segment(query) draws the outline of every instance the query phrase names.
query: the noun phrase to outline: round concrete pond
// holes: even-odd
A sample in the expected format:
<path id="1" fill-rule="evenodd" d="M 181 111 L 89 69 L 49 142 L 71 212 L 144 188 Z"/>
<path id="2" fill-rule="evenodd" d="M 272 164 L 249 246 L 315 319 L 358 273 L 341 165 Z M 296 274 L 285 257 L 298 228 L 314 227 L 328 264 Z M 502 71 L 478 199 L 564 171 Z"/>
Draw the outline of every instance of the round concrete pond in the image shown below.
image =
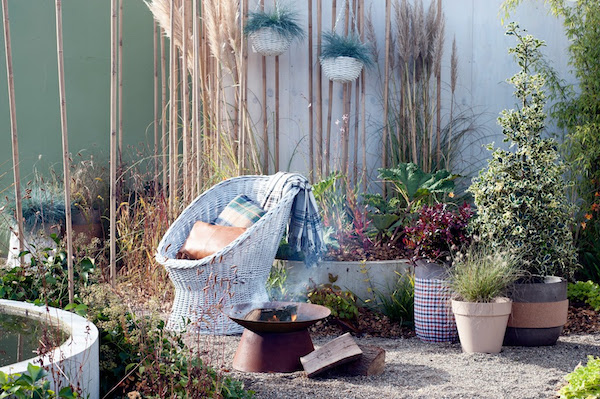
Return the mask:
<path id="1" fill-rule="evenodd" d="M 0 367 L 0 371 L 9 374 L 21 374 L 27 371 L 27 365 L 31 363 L 45 368 L 48 372 L 48 378 L 51 382 L 51 388 L 57 392 L 69 384 L 81 390 L 82 396 L 92 399 L 99 398 L 99 336 L 97 328 L 89 321 L 73 313 L 54 308 L 9 300 L 0 300 L 0 313 L 10 315 L 29 318 L 32 324 L 36 322 L 48 327 L 48 331 L 63 331 L 65 339 L 61 339 L 62 344 L 40 356 L 32 356 L 11 364 Z"/>

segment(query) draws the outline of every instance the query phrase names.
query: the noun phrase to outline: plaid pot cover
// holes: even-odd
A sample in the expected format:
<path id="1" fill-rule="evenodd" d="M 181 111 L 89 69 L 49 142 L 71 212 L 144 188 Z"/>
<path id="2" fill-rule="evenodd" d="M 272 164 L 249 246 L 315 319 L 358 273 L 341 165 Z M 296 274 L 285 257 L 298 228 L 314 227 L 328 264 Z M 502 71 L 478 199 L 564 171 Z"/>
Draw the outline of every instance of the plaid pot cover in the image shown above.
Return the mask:
<path id="1" fill-rule="evenodd" d="M 429 279 L 415 278 L 414 307 L 414 321 L 416 334 L 422 341 L 429 342 L 455 342 L 459 339 L 454 316 L 451 309 L 450 301 L 451 291 L 446 281 L 438 279 Z"/>

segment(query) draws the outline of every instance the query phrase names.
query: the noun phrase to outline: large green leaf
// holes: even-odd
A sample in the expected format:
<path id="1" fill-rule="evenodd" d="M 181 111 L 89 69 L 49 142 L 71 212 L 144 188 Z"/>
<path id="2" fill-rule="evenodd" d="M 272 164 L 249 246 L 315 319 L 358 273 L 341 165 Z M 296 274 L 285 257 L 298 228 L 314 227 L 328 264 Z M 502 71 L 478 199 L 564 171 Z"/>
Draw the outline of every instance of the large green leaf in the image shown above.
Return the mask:
<path id="1" fill-rule="evenodd" d="M 393 168 L 387 169 L 379 169 L 379 178 L 385 181 L 392 183 L 403 197 L 411 204 L 414 200 L 422 198 L 434 193 L 451 192 L 454 188 L 454 180 L 459 176 L 451 174 L 448 170 L 441 170 L 434 173 L 428 173 L 423 171 L 414 163 L 402 163 Z"/>

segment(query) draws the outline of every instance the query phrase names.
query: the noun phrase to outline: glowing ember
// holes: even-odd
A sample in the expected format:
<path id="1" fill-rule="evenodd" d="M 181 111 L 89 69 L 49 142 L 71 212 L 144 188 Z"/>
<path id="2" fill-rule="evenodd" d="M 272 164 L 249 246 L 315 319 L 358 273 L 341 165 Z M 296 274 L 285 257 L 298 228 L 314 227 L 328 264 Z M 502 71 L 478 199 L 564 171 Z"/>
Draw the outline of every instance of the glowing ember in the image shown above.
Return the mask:
<path id="1" fill-rule="evenodd" d="M 247 313 L 244 319 L 252 321 L 289 322 L 293 322 L 297 320 L 297 306 L 293 305 L 289 305 L 279 308 L 272 308 L 254 309 Z"/>

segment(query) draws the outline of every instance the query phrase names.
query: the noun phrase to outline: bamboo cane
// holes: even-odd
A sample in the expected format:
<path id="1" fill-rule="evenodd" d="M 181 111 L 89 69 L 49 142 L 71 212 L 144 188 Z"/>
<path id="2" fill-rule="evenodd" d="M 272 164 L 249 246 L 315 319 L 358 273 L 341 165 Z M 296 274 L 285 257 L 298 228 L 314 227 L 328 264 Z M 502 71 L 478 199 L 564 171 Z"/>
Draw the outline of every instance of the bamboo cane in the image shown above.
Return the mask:
<path id="1" fill-rule="evenodd" d="M 332 120 L 333 94 L 333 81 L 329 81 L 329 87 L 328 96 L 329 100 L 328 105 L 327 128 L 327 133 L 325 145 L 325 152 L 324 156 L 325 160 L 325 174 L 329 176 L 330 170 L 330 165 L 331 137 L 331 132 L 332 128 L 331 124 Z M 335 23 L 337 12 L 337 7 L 336 0 L 332 0 L 332 23 L 331 21 L 332 30 L 335 29 Z"/>
<path id="2" fill-rule="evenodd" d="M 174 179 L 175 173 L 175 148 L 176 142 L 174 138 L 176 135 L 177 122 L 176 107 L 177 100 L 176 95 L 176 50 L 174 40 L 174 14 L 175 4 L 174 0 L 170 0 L 170 28 L 171 36 L 169 46 L 170 65 L 169 69 L 170 77 L 170 85 L 169 89 L 170 93 L 169 98 L 170 107 L 169 130 L 169 210 L 171 217 L 174 217 L 175 187 L 176 183 Z"/>
<path id="3" fill-rule="evenodd" d="M 160 63 L 161 73 L 161 144 L 162 166 L 162 192 L 163 198 L 167 198 L 168 176 L 167 161 L 167 105 L 167 89 L 166 66 L 166 50 L 164 34 L 164 30 L 161 29 L 160 41 L 161 57 Z"/>
<path id="4" fill-rule="evenodd" d="M 322 98 L 323 97 L 322 72 L 320 62 L 317 62 L 317 88 L 316 109 L 317 113 L 316 117 L 317 121 L 316 137 L 317 143 L 316 159 L 317 175 L 320 180 L 324 176 L 322 175 L 323 165 L 323 121 Z M 317 54 L 321 55 L 322 35 L 322 0 L 317 0 Z"/>
<path id="5" fill-rule="evenodd" d="M 73 246 L 72 216 L 71 213 L 70 158 L 68 142 L 67 116 L 65 83 L 63 45 L 62 18 L 62 7 L 61 0 L 56 0 L 56 23 L 57 45 L 58 79 L 59 86 L 60 112 L 62 139 L 63 161 L 64 185 L 66 230 L 67 246 L 68 287 L 69 295 L 69 303 L 73 303 L 74 297 Z"/>
<path id="6" fill-rule="evenodd" d="M 279 124 L 280 98 L 279 87 L 280 83 L 279 68 L 279 56 L 275 56 L 275 117 L 274 126 L 275 148 L 275 170 L 276 172 L 280 171 L 280 145 Z"/>
<path id="7" fill-rule="evenodd" d="M 365 97 L 366 99 L 365 86 L 365 72 L 363 67 L 360 78 L 361 82 L 361 127 L 362 149 L 362 162 L 363 166 L 362 170 L 362 174 L 363 192 L 366 192 L 367 188 L 367 171 L 368 173 L 367 164 L 366 141 L 366 104 Z M 364 0 L 360 0 L 360 4 L 362 5 L 361 22 L 361 41 L 364 42 L 365 38 L 365 13 Z"/>
<path id="8" fill-rule="evenodd" d="M 117 76 L 118 80 L 118 93 L 117 97 L 118 105 L 118 156 L 118 169 L 121 170 L 122 160 L 123 136 L 123 105 L 122 101 L 123 95 L 123 54 L 123 0 L 119 0 L 118 31 L 118 53 L 117 60 L 118 72 Z"/>
<path id="9" fill-rule="evenodd" d="M 246 133 L 246 111 L 247 87 L 248 65 L 248 55 L 247 42 L 243 33 L 244 29 L 243 24 L 244 19 L 240 17 L 240 40 L 242 52 L 241 55 L 241 59 L 240 94 L 240 120 L 239 141 L 240 139 L 239 173 L 242 174 L 246 168 L 246 152 L 247 154 L 246 145 L 247 140 Z M 243 11 L 243 15 L 248 15 L 248 1 L 242 0 L 241 8 Z"/>
<path id="10" fill-rule="evenodd" d="M 385 75 L 384 82 L 384 101 L 383 120 L 384 124 L 383 129 L 382 167 L 387 169 L 387 158 L 388 156 L 387 151 L 389 130 L 388 118 L 389 96 L 390 52 L 391 32 L 391 0 L 386 0 L 385 32 L 385 56 L 384 71 Z M 383 188 L 383 195 L 386 196 L 386 186 L 384 183 Z"/>
<path id="11" fill-rule="evenodd" d="M 192 0 L 193 18 L 192 28 L 193 32 L 193 77 L 192 81 L 193 99 L 193 131 L 192 135 L 195 139 L 196 146 L 195 146 L 196 180 L 194 187 L 195 189 L 193 195 L 194 197 L 198 195 L 203 184 L 202 179 L 201 160 L 202 156 L 201 147 L 200 116 L 201 74 L 200 76 L 200 44 L 198 20 L 198 4 L 197 0 Z"/>
<path id="12" fill-rule="evenodd" d="M 159 174 L 159 153 L 158 155 L 159 147 L 159 80 L 159 66 L 158 32 L 158 23 L 154 20 L 153 27 L 153 57 L 154 65 L 153 86 L 154 90 L 153 94 L 154 98 L 154 180 L 153 184 L 154 188 L 154 194 L 158 196 L 159 182 L 158 184 Z"/>
<path id="13" fill-rule="evenodd" d="M 357 79 L 355 85 L 355 109 L 354 140 L 353 173 L 354 185 L 356 186 L 358 182 L 358 157 L 359 135 L 359 123 L 360 101 L 360 79 Z M 357 35 L 361 36 L 361 33 L 363 29 L 362 26 L 361 13 L 362 9 L 360 0 L 354 0 L 354 14 L 357 21 L 357 28 L 358 30 Z"/>
<path id="14" fill-rule="evenodd" d="M 109 244 L 110 248 L 110 278 L 113 288 L 116 283 L 116 209 L 117 195 L 116 186 L 117 170 L 116 166 L 117 162 L 117 117 L 118 107 L 117 100 L 118 90 L 117 67 L 118 38 L 117 33 L 117 20 L 118 16 L 117 7 L 117 0 L 111 0 L 111 90 L 110 97 L 111 111 L 110 154 L 110 213 L 109 234 L 110 240 Z"/>
<path id="15" fill-rule="evenodd" d="M 12 147 L 13 175 L 15 190 L 16 213 L 17 227 L 18 231 L 16 233 L 19 240 L 19 253 L 23 252 L 24 246 L 23 235 L 24 233 L 23 226 L 22 203 L 20 177 L 20 167 L 17 128 L 17 121 L 14 82 L 14 77 L 12 59 L 12 51 L 10 35 L 9 13 L 7 0 L 2 0 L 2 4 L 6 65 L 8 88 L 8 95 L 10 116 Z M 22 256 L 19 261 L 23 262 Z"/>
<path id="16" fill-rule="evenodd" d="M 341 131 L 342 135 L 341 139 L 342 143 L 342 169 L 345 176 L 349 179 L 349 147 L 350 125 L 349 121 L 351 105 L 352 91 L 352 86 L 350 82 L 343 85 L 343 116 L 347 119 L 341 124 L 345 125 Z M 344 35 L 348 36 L 350 28 L 350 10 L 351 5 L 348 0 L 344 0 L 345 13 L 344 24 Z"/>
<path id="17" fill-rule="evenodd" d="M 436 161 L 436 166 L 439 170 L 440 166 L 441 154 L 441 67 L 435 71 L 436 75 L 436 92 L 437 96 L 436 101 Z M 437 0 L 437 18 L 442 18 L 442 5 L 441 0 Z M 441 60 L 440 63 L 441 66 Z"/>
<path id="18" fill-rule="evenodd" d="M 309 118 L 309 161 L 310 177 L 313 182 L 315 178 L 314 153 L 314 127 L 313 123 L 314 119 L 313 102 L 313 82 L 314 78 L 313 67 L 313 43 L 312 20 L 312 0 L 308 0 L 308 70 L 309 78 L 308 76 L 309 84 L 308 92 L 309 100 L 308 110 Z"/>
<path id="19" fill-rule="evenodd" d="M 188 2 L 184 1 L 181 8 L 182 17 L 181 36 L 182 40 L 181 57 L 181 66 L 180 70 L 181 76 L 182 100 L 181 104 L 182 122 L 183 172 L 183 196 L 185 203 L 191 202 L 190 162 L 189 105 L 188 65 L 188 27 L 187 6 Z"/>

